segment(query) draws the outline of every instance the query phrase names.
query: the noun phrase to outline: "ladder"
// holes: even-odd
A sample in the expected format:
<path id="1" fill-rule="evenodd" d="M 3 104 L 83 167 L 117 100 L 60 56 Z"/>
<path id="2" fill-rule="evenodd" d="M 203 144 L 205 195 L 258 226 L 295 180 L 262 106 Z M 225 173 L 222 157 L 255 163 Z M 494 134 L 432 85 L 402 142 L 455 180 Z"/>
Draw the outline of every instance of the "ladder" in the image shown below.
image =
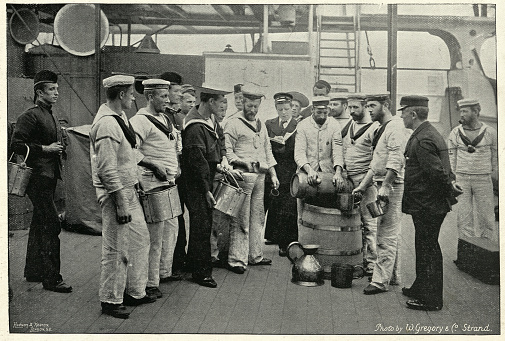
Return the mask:
<path id="1" fill-rule="evenodd" d="M 322 79 L 327 81 L 332 87 L 338 91 L 342 91 L 355 92 L 360 91 L 360 68 L 356 66 L 359 65 L 359 16 L 346 16 L 346 7 L 344 4 L 343 11 L 344 15 L 339 17 L 325 17 L 321 7 L 318 8 L 317 19 L 317 35 L 318 39 L 317 60 L 317 79 Z"/>

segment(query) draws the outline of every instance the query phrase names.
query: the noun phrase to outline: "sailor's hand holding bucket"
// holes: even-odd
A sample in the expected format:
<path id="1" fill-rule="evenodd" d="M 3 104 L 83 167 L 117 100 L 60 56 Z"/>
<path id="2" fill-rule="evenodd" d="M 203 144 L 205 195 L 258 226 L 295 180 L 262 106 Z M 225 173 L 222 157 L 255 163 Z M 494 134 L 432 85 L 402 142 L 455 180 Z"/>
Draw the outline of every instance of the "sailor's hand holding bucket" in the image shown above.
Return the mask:
<path id="1" fill-rule="evenodd" d="M 389 203 L 389 197 L 393 188 L 391 184 L 389 184 L 383 183 L 380 187 L 377 194 L 377 199 L 382 201 L 386 203 Z"/>
<path id="2" fill-rule="evenodd" d="M 213 208 L 216 204 L 216 201 L 212 193 L 213 192 L 208 191 L 206 194 L 206 200 L 209 207 L 209 208 Z"/>

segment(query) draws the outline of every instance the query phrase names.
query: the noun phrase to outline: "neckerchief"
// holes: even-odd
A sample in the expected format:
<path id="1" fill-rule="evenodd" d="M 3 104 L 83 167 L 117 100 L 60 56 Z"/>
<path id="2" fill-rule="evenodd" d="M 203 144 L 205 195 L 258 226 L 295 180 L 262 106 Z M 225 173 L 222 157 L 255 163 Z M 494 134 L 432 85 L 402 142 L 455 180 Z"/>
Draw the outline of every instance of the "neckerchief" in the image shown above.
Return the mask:
<path id="1" fill-rule="evenodd" d="M 350 136 L 351 142 L 353 145 L 355 141 L 364 134 L 373 123 L 374 122 L 371 122 L 361 127 L 355 135 L 354 132 L 354 127 L 352 124 L 350 130 Z"/>
<path id="2" fill-rule="evenodd" d="M 261 125 L 259 120 L 256 120 L 256 128 L 249 123 L 245 120 L 243 118 L 239 118 L 246 126 L 254 132 L 258 134 L 260 133 L 261 129 Z"/>
<path id="3" fill-rule="evenodd" d="M 472 141 L 460 130 L 462 129 L 458 129 L 459 135 L 463 143 L 467 146 L 468 150 L 468 152 L 472 153 L 475 152 L 475 147 L 481 142 L 484 137 L 486 130 L 486 126 L 483 131 Z"/>
<path id="4" fill-rule="evenodd" d="M 341 132 L 342 138 L 344 138 L 347 134 L 351 125 L 352 121 L 351 119 L 344 127 Z"/>
<path id="5" fill-rule="evenodd" d="M 391 120 L 382 125 L 376 132 L 372 142 L 372 150 L 374 150 L 381 136 L 384 132 L 385 128 L 386 128 L 387 124 L 391 122 Z"/>
<path id="6" fill-rule="evenodd" d="M 163 124 L 158 120 L 154 117 L 150 115 L 144 115 L 153 125 L 165 134 L 169 139 L 170 140 L 175 140 L 175 138 L 173 134 L 172 135 L 173 128 L 172 123 L 166 115 L 162 114 L 166 118 L 168 127 Z"/>
<path id="7" fill-rule="evenodd" d="M 126 138 L 130 144 L 132 148 L 136 148 L 136 135 L 134 130 L 129 121 L 127 126 L 124 120 L 120 116 L 116 115 L 112 115 L 116 120 L 120 126 Z"/>

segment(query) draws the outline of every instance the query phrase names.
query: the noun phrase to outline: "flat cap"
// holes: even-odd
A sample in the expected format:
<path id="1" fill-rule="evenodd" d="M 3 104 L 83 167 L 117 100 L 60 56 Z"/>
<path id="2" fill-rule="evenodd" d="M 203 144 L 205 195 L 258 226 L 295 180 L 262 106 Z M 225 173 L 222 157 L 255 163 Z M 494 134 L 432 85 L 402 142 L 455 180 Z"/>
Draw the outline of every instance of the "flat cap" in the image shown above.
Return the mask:
<path id="1" fill-rule="evenodd" d="M 274 98 L 276 104 L 284 103 L 288 103 L 292 101 L 293 97 L 291 94 L 283 92 L 279 92 L 279 93 L 274 94 L 273 98 Z"/>
<path id="2" fill-rule="evenodd" d="M 157 89 L 168 89 L 170 85 L 170 82 L 162 79 L 147 79 L 142 82 L 143 87 L 144 85 L 144 90 Z"/>
<path id="3" fill-rule="evenodd" d="M 458 108 L 460 108 L 470 106 L 478 105 L 479 103 L 480 102 L 476 99 L 460 99 L 462 100 L 458 100 L 457 103 Z"/>
<path id="4" fill-rule="evenodd" d="M 235 84 L 234 87 L 234 93 L 238 93 L 242 92 L 242 88 L 243 84 Z"/>
<path id="5" fill-rule="evenodd" d="M 323 80 L 319 80 L 315 83 L 314 87 L 321 88 L 326 88 L 329 93 L 331 89 L 331 85 L 327 82 Z"/>
<path id="6" fill-rule="evenodd" d="M 292 92 L 288 92 L 291 96 L 292 94 L 292 100 L 297 101 L 300 103 L 300 107 L 303 108 L 307 107 L 309 104 L 309 100 L 306 96 L 299 92 L 293 91 Z"/>
<path id="7" fill-rule="evenodd" d="M 166 72 L 162 74 L 161 74 L 159 78 L 170 82 L 172 86 L 173 85 L 182 85 L 183 81 L 182 76 L 175 72 Z"/>
<path id="8" fill-rule="evenodd" d="M 223 95 L 223 96 L 231 93 L 231 91 L 228 91 L 220 89 L 216 87 L 211 87 L 195 86 L 195 87 L 199 92 L 200 94 L 203 93 L 214 95 Z"/>
<path id="9" fill-rule="evenodd" d="M 347 100 L 350 101 L 365 101 L 367 97 L 366 94 L 362 93 L 349 93 L 348 97 L 347 95 Z"/>
<path id="10" fill-rule="evenodd" d="M 370 94 L 366 96 L 366 101 L 379 101 L 379 102 L 387 100 L 391 97 L 390 96 L 389 92 L 385 93 L 379 94 Z"/>
<path id="11" fill-rule="evenodd" d="M 35 74 L 34 79 L 34 86 L 44 83 L 57 83 L 57 79 L 58 79 L 57 75 L 53 72 L 48 70 L 42 70 Z"/>
<path id="12" fill-rule="evenodd" d="M 427 97 L 414 95 L 411 95 L 407 96 L 403 96 L 400 101 L 400 108 L 396 111 L 401 111 L 408 107 L 414 106 L 427 107 L 428 107 L 428 103 L 429 99 Z"/>
<path id="13" fill-rule="evenodd" d="M 116 86 L 120 86 L 131 85 L 135 82 L 135 78 L 133 76 L 125 75 L 114 75 L 112 76 L 104 79 L 103 82 L 103 86 L 106 88 L 110 88 Z"/>
<path id="14" fill-rule="evenodd" d="M 246 98 L 247 98 L 251 100 L 255 100 L 260 99 L 265 96 L 264 95 L 264 94 L 260 92 L 260 90 L 256 87 L 247 85 L 243 85 L 245 86 L 242 86 L 242 93 L 245 99 Z"/>
<path id="15" fill-rule="evenodd" d="M 183 85 L 182 85 L 181 89 L 181 93 L 183 94 L 189 92 L 193 94 L 193 96 L 195 92 L 195 88 L 190 84 L 185 84 Z"/>
<path id="16" fill-rule="evenodd" d="M 347 101 L 348 99 L 348 93 L 344 92 L 332 92 L 328 95 L 330 99 L 330 100 L 334 100 Z"/>
<path id="17" fill-rule="evenodd" d="M 312 98 L 312 104 L 314 108 L 327 108 L 328 104 L 329 106 L 330 99 L 329 97 L 323 96 L 316 96 Z"/>

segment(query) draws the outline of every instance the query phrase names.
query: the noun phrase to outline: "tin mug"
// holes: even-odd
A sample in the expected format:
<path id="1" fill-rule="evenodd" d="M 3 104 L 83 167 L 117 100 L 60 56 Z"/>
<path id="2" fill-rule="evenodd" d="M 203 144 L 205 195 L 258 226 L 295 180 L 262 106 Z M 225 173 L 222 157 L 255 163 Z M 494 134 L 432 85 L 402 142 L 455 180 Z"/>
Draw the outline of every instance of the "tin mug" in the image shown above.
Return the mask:
<path id="1" fill-rule="evenodd" d="M 368 203 L 366 206 L 368 210 L 373 218 L 376 218 L 385 214 L 385 210 L 384 210 L 387 204 L 387 203 L 379 199 L 376 200 L 376 201 Z"/>

